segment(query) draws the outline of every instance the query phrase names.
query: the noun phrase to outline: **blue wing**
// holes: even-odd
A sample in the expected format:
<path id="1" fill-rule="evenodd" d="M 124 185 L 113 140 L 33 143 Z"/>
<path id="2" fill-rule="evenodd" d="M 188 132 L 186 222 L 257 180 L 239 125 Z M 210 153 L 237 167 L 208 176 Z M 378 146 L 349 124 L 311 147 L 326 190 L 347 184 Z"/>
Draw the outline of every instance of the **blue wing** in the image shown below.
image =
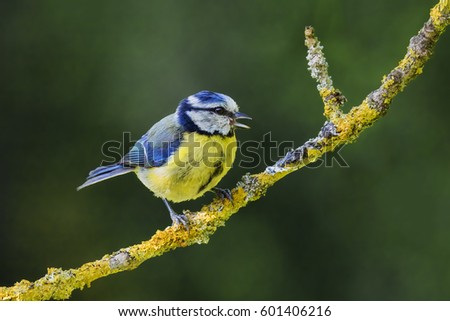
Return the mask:
<path id="1" fill-rule="evenodd" d="M 83 188 L 108 179 L 134 171 L 136 167 L 158 167 L 164 165 L 169 157 L 177 150 L 181 142 L 183 133 L 183 128 L 179 125 L 175 113 L 164 118 L 153 126 L 146 134 L 141 137 L 131 149 L 128 154 L 123 157 L 121 161 L 111 165 L 101 166 L 91 171 L 88 176 L 85 183 L 77 188 L 78 191 Z"/>
<path id="2" fill-rule="evenodd" d="M 168 158 L 176 151 L 180 144 L 180 139 L 176 139 L 172 141 L 156 142 L 150 140 L 144 135 L 141 139 L 137 141 L 135 145 L 132 147 L 127 155 L 125 155 L 121 162 L 123 164 L 134 167 L 138 166 L 143 167 L 158 167 L 164 165 Z"/>
<path id="3" fill-rule="evenodd" d="M 141 137 L 131 149 L 128 154 L 124 156 L 120 163 L 132 167 L 140 166 L 141 167 L 158 167 L 164 165 L 167 160 L 178 148 L 182 139 L 182 128 L 178 124 L 174 115 L 172 114 L 164 118 L 153 126 L 148 132 Z"/>

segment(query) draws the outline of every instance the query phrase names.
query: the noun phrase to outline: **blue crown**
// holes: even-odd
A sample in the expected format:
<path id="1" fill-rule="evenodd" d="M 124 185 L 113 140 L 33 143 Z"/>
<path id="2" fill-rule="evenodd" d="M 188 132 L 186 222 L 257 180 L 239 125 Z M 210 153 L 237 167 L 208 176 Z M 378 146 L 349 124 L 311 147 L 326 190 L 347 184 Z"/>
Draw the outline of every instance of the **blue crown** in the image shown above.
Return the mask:
<path id="1" fill-rule="evenodd" d="M 192 95 L 192 96 L 198 99 L 200 103 L 204 103 L 205 105 L 212 104 L 226 104 L 226 102 L 225 97 L 221 94 L 210 91 L 204 90 Z M 197 106 L 200 107 L 202 106 Z"/>

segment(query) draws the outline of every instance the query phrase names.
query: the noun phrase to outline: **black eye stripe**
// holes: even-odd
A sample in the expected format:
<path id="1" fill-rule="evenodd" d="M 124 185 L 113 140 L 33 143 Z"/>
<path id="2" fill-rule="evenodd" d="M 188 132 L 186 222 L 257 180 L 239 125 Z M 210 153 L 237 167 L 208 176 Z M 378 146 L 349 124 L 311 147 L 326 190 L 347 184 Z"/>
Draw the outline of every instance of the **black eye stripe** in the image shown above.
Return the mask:
<path id="1" fill-rule="evenodd" d="M 229 117 L 233 117 L 234 114 L 231 112 L 220 106 L 216 106 L 218 107 L 206 108 L 191 107 L 190 110 L 204 111 L 213 112 L 220 115 L 225 115 Z M 220 108 L 223 109 L 223 113 L 221 112 L 219 112 L 216 110 Z"/>
<path id="2" fill-rule="evenodd" d="M 225 108 L 221 107 L 216 107 L 215 109 L 214 107 L 214 112 L 220 115 L 223 115 L 227 113 L 225 112 L 227 112 Z"/>

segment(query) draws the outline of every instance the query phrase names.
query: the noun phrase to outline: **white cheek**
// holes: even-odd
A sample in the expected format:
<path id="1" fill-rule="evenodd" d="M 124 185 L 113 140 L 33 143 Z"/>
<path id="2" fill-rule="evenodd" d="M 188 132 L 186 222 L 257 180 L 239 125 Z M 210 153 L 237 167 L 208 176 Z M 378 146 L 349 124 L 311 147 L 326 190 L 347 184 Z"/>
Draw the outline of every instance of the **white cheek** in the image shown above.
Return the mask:
<path id="1" fill-rule="evenodd" d="M 188 111 L 187 114 L 198 128 L 201 130 L 212 134 L 213 133 L 217 132 L 223 135 L 227 135 L 231 128 L 229 118 L 225 116 L 219 116 L 221 117 L 216 116 L 211 117 L 211 116 L 204 112 L 200 112 Z"/>
<path id="2" fill-rule="evenodd" d="M 217 122 L 215 122 L 216 126 L 215 127 L 217 128 L 214 130 L 224 135 L 228 134 L 231 128 L 229 118 L 225 116 L 224 116 L 217 118 Z"/>

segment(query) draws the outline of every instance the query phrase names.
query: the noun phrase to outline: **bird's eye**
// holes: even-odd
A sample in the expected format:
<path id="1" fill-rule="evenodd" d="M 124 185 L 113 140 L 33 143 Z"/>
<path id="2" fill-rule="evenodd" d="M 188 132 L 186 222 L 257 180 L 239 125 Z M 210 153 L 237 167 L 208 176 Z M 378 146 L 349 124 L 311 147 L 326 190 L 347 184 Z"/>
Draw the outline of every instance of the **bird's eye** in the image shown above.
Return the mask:
<path id="1" fill-rule="evenodd" d="M 225 108 L 221 107 L 216 107 L 214 110 L 214 112 L 220 115 L 224 115 L 226 112 Z"/>

